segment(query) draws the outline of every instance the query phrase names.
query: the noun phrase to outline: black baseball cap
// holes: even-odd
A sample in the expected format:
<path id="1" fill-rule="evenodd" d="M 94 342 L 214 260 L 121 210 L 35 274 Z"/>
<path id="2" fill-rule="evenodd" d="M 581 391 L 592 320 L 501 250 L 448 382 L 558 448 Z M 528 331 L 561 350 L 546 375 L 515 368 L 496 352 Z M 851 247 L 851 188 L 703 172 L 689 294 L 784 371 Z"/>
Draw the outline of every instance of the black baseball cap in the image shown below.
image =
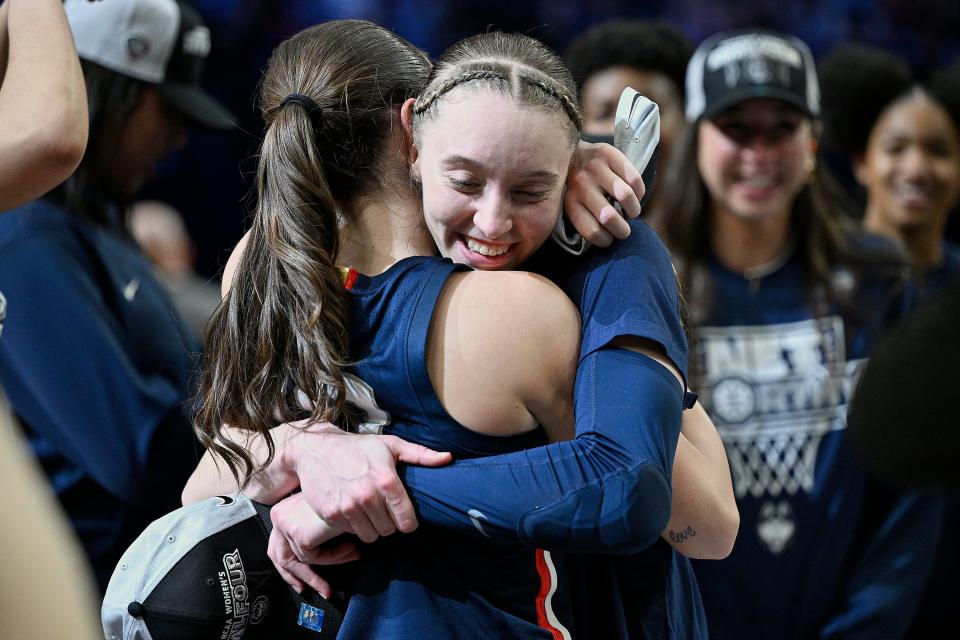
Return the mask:
<path id="1" fill-rule="evenodd" d="M 335 605 L 307 587 L 300 595 L 283 581 L 266 553 L 271 526 L 269 508 L 240 495 L 211 498 L 171 512 L 150 524 L 124 553 L 109 582 L 100 613 L 106 640 L 276 640 L 334 640 L 342 620 L 342 605 Z"/>
<path id="2" fill-rule="evenodd" d="M 177 0 L 115 0 L 93 3 L 83 0 L 66 0 L 64 6 L 73 34 L 78 56 L 129 77 L 157 85 L 162 96 L 195 124 L 212 129 L 229 129 L 235 125 L 235 117 L 201 87 L 202 68 L 211 49 L 210 33 L 201 16 L 190 6 Z"/>
<path id="3" fill-rule="evenodd" d="M 696 50 L 687 68 L 686 81 L 686 116 L 689 121 L 712 117 L 742 101 L 752 98 L 776 98 L 788 103 L 814 118 L 820 115 L 820 93 L 813 56 L 805 43 L 794 37 L 767 31 L 751 30 L 716 34 L 706 39 Z"/>

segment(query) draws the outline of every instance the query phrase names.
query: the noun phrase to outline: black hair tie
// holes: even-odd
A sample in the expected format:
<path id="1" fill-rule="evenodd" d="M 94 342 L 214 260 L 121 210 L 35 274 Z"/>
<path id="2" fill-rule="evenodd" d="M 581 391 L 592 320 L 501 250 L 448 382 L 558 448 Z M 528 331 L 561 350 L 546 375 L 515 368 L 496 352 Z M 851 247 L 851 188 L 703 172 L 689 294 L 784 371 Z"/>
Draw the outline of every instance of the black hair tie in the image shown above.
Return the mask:
<path id="1" fill-rule="evenodd" d="M 311 119 L 316 122 L 322 115 L 323 110 L 311 97 L 298 93 L 291 93 L 279 104 L 279 109 L 282 109 L 291 103 L 296 103 L 306 110 Z"/>

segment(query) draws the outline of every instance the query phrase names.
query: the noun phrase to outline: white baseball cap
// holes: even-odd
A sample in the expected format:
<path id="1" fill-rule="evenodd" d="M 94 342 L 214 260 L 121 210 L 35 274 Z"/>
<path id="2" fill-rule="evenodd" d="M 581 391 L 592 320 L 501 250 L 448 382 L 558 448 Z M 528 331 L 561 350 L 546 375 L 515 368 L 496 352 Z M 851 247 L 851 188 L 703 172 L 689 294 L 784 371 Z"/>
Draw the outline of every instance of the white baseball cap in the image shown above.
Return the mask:
<path id="1" fill-rule="evenodd" d="M 224 130 L 234 126 L 235 120 L 231 113 L 201 87 L 202 69 L 211 47 L 209 30 L 201 17 L 193 8 L 176 0 L 113 0 L 91 3 L 87 0 L 66 0 L 64 6 L 73 34 L 79 57 L 129 77 L 158 86 L 163 97 L 176 107 L 189 119 L 202 126 Z"/>

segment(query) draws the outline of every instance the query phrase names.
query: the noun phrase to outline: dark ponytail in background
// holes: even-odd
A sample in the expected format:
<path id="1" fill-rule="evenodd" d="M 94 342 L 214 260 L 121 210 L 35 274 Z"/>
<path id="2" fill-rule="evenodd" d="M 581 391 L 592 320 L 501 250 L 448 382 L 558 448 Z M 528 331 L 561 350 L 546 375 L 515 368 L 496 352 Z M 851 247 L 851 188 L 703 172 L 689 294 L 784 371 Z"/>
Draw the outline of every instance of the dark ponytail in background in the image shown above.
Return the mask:
<path id="1" fill-rule="evenodd" d="M 259 156 L 255 218 L 231 288 L 211 318 L 207 333 L 207 356 L 202 374 L 196 429 L 203 444 L 224 460 L 237 478 L 244 479 L 257 468 L 246 449 L 222 435 L 226 425 L 266 436 L 271 460 L 275 451 L 269 430 L 278 424 L 309 417 L 349 427 L 342 370 L 348 362 L 348 300 L 336 261 L 340 243 L 339 228 L 355 200 L 380 188 L 380 162 L 393 135 L 394 113 L 405 100 L 421 93 L 431 68 L 428 59 L 417 48 L 382 27 L 365 21 L 348 20 L 325 23 L 303 31 L 280 44 L 271 56 L 260 87 L 260 106 L 266 129 Z"/>

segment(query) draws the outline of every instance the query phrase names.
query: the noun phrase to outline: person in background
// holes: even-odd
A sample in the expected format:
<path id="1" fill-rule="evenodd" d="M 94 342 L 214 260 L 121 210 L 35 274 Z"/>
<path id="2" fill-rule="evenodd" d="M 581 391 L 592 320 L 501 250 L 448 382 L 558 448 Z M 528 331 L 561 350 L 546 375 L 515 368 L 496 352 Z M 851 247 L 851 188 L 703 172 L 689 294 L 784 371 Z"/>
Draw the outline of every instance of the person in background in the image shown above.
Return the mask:
<path id="1" fill-rule="evenodd" d="M 0 382 L 33 450 L 82 543 L 100 586 L 105 586 L 118 557 L 147 522 L 179 505 L 178 482 L 186 481 L 199 456 L 186 405 L 197 344 L 172 309 L 168 296 L 123 227 L 123 210 L 159 161 L 186 140 L 186 124 L 191 121 L 211 127 L 229 127 L 233 118 L 199 87 L 201 68 L 210 48 L 209 32 L 195 11 L 173 0 L 109 0 L 92 4 L 82 0 L 68 0 L 64 6 L 83 68 L 89 107 L 89 146 L 78 169 L 61 187 L 0 217 L 0 289 L 6 297 L 6 317 L 0 342 Z"/>
<path id="2" fill-rule="evenodd" d="M 727 560 L 694 563 L 712 638 L 902 638 L 917 606 L 930 571 L 943 509 L 939 496 L 895 491 L 876 483 L 852 448 L 844 428 L 851 392 L 877 337 L 909 304 L 909 278 L 905 260 L 888 239 L 861 231 L 840 205 L 818 159 L 820 93 L 812 55 L 802 40 L 757 30 L 713 35 L 699 46 L 688 67 L 686 114 L 690 125 L 676 143 L 653 221 L 678 264 L 691 322 L 691 387 L 698 390 L 726 445 L 742 524 L 735 548 Z"/>
<path id="3" fill-rule="evenodd" d="M 872 453 L 876 447 L 887 447 L 893 467 L 876 469 L 881 476 L 900 485 L 913 465 L 921 472 L 906 485 L 927 483 L 944 469 L 937 461 L 940 452 L 948 451 L 951 434 L 938 431 L 955 422 L 948 406 L 938 398 L 939 380 L 951 377 L 960 340 L 951 327 L 957 324 L 956 284 L 960 283 L 960 248 L 943 237 L 947 222 L 960 197 L 960 91 L 955 74 L 937 73 L 928 84 L 917 81 L 907 64 L 897 56 L 866 46 L 848 45 L 837 50 L 821 62 L 825 134 L 830 142 L 853 160 L 854 174 L 865 192 L 864 228 L 899 242 L 909 255 L 923 298 L 932 298 L 883 341 L 868 366 L 851 408 L 850 427 L 866 459 L 877 467 Z M 954 542 L 960 532 L 960 501 L 955 489 L 945 494 L 944 524 L 932 575 L 907 638 L 956 637 L 960 629 L 949 594 L 960 562 Z"/>
<path id="4" fill-rule="evenodd" d="M 618 102 L 624 88 L 631 86 L 659 106 L 661 122 L 660 162 L 662 167 L 667 162 L 672 144 L 684 123 L 684 74 L 694 46 L 680 30 L 664 22 L 615 20 L 596 25 L 574 39 L 563 56 L 577 84 L 584 115 L 584 134 L 612 139 Z"/>
<path id="5" fill-rule="evenodd" d="M 847 45 L 835 51 L 821 63 L 824 119 L 826 141 L 851 158 L 854 174 L 865 193 L 863 225 L 865 229 L 891 238 L 900 243 L 909 255 L 924 296 L 960 278 L 960 247 L 944 238 L 944 232 L 949 216 L 960 200 L 960 91 L 956 78 L 942 73 L 926 84 L 920 83 L 903 60 L 894 55 L 867 46 Z"/>
<path id="6" fill-rule="evenodd" d="M 0 212 L 16 207 L 48 191 L 68 177 L 76 168 L 82 158 L 87 140 L 86 95 L 81 71 L 61 2 L 57 0 L 7 0 L 0 8 L 0 144 Z"/>
<path id="7" fill-rule="evenodd" d="M 960 315 L 960 282 L 954 282 L 928 297 L 878 343 L 858 385 L 850 410 L 848 430 L 870 470 L 891 486 L 910 488 L 926 487 L 944 489 L 946 501 L 944 528 L 936 566 L 919 612 L 914 630 L 926 620 L 930 610 L 943 605 L 942 598 L 934 590 L 943 576 L 952 577 L 957 556 L 949 553 L 949 545 L 958 526 L 956 496 L 960 486 L 960 471 L 951 454 L 960 446 L 960 435 L 951 406 L 943 401 L 943 390 L 938 381 L 952 378 L 960 355 L 960 323 L 955 322 Z M 940 629 L 955 630 L 957 624 L 952 616 Z M 925 637 L 914 632 L 910 637 Z"/>
<path id="8" fill-rule="evenodd" d="M 139 201 L 130 208 L 129 227 L 133 237 L 154 266 L 158 276 L 167 289 L 180 315 L 197 336 L 202 338 L 208 321 L 220 298 L 219 285 L 203 278 L 194 271 L 195 249 L 181 214 L 169 204 L 158 201 Z"/>
<path id="9" fill-rule="evenodd" d="M 60 0 L 7 0 L 0 8 L 0 212 L 41 195 L 70 175 L 82 158 L 88 133 L 85 89 L 70 30 Z M 0 558 L 5 570 L 0 586 L 0 614 L 4 635 L 25 640 L 65 637 L 90 640 L 98 637 L 92 581 L 78 545 L 41 472 L 24 442 L 0 387 L 0 479 L 7 493 L 4 522 L 0 535 Z M 0 338 L 6 316 L 6 299 L 0 290 Z M 48 614 L 48 602 L 57 602 L 57 615 Z"/>

